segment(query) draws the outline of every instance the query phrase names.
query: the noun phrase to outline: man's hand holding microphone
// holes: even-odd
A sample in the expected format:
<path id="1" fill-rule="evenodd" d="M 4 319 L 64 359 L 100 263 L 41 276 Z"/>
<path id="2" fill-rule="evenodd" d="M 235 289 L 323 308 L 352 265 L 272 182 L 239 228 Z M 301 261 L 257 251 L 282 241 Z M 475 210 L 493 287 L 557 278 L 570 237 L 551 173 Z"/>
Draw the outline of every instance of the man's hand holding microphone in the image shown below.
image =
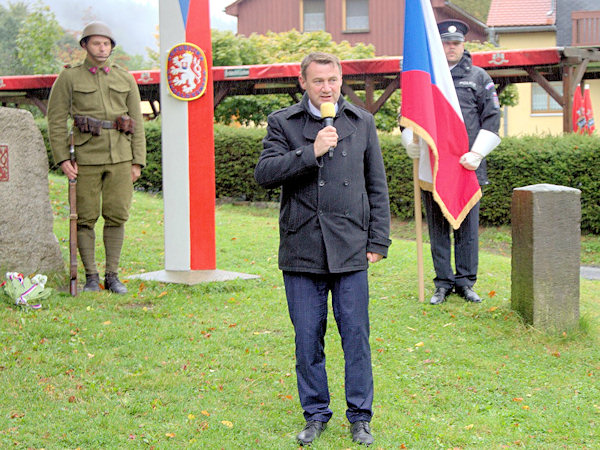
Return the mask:
<path id="1" fill-rule="evenodd" d="M 338 137 L 337 131 L 333 126 L 333 120 L 335 116 L 335 107 L 333 103 L 327 102 L 321 104 L 320 109 L 324 124 L 324 128 L 320 130 L 315 139 L 314 146 L 315 157 L 320 157 L 329 152 L 329 157 L 332 158 L 334 149 L 337 145 Z"/>

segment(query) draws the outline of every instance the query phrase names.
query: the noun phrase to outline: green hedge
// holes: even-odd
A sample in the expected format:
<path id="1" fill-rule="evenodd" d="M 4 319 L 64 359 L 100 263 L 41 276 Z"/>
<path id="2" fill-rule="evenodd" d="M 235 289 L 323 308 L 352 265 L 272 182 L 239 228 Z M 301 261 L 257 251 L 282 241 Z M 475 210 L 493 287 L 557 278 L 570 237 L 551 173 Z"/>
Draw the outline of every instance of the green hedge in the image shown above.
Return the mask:
<path id="1" fill-rule="evenodd" d="M 600 151 L 600 138 L 569 134 L 562 136 L 533 136 L 503 138 L 500 146 L 488 156 L 488 168 L 491 184 L 484 188 L 484 195 L 481 202 L 481 223 L 487 225 L 509 225 L 512 193 L 513 188 L 542 183 L 561 185 L 580 189 L 582 206 L 582 230 L 600 235 L 600 171 L 597 167 L 597 161 Z M 279 190 L 266 190 L 256 184 L 253 177 L 254 167 L 262 149 L 262 139 L 265 134 L 264 129 L 238 128 L 216 125 L 215 133 L 216 194 L 218 198 L 229 198 L 252 201 L 274 201 L 278 199 Z M 392 214 L 397 218 L 405 220 L 413 218 L 412 162 L 401 147 L 399 135 L 380 133 L 380 141 L 387 172 Z M 151 191 L 160 191 L 162 186 L 161 159 L 160 122 L 145 122 L 148 155 L 147 166 L 136 184 L 138 188 Z M 37 121 L 47 143 L 46 121 Z"/>

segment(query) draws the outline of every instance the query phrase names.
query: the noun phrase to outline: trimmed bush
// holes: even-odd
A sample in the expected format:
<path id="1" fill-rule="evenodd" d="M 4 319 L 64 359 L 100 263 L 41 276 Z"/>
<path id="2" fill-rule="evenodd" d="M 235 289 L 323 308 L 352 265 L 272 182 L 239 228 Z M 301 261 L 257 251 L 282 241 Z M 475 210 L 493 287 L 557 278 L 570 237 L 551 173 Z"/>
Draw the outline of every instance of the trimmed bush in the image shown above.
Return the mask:
<path id="1" fill-rule="evenodd" d="M 503 138 L 501 144 L 488 157 L 488 171 L 491 184 L 484 188 L 480 214 L 481 224 L 494 226 L 510 224 L 510 213 L 513 188 L 543 183 L 566 186 L 581 189 L 582 217 L 581 230 L 600 235 L 600 172 L 595 165 L 600 149 L 600 139 L 596 136 L 584 136 L 569 134 L 560 136 L 532 136 Z M 279 190 L 265 190 L 256 183 L 253 176 L 254 168 L 262 149 L 262 141 L 266 130 L 258 128 L 239 128 L 215 125 L 215 143 L 216 191 L 217 197 L 251 201 L 277 201 L 279 196 Z M 413 213 L 412 163 L 401 146 L 399 135 L 380 133 L 380 142 L 387 173 L 392 214 L 402 220 L 412 219 Z M 162 190 L 160 121 L 145 122 L 147 146 L 147 165 L 135 186 L 140 189 L 156 192 Z M 46 120 L 38 120 L 38 124 L 48 147 Z M 49 161 L 53 164 L 49 152 Z M 58 170 L 54 165 L 51 169 Z"/>

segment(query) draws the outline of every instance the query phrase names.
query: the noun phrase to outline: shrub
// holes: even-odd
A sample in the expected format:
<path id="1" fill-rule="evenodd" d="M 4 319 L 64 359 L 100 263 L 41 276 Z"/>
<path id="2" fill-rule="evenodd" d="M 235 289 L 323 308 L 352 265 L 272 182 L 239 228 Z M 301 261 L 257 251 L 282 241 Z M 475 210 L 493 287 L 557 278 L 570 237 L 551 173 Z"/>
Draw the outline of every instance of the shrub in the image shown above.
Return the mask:
<path id="1" fill-rule="evenodd" d="M 582 218 L 581 227 L 583 231 L 600 234 L 600 173 L 595 166 L 600 144 L 600 137 L 569 134 L 559 136 L 532 136 L 503 138 L 501 144 L 488 157 L 488 171 L 491 184 L 484 188 L 480 214 L 481 224 L 494 226 L 510 224 L 510 213 L 513 188 L 543 183 L 567 186 L 581 190 Z M 217 197 L 253 201 L 277 201 L 280 190 L 265 190 L 254 181 L 253 171 L 262 149 L 262 140 L 266 133 L 263 128 L 238 128 L 216 125 L 215 130 L 215 177 Z M 387 173 L 392 215 L 403 220 L 411 219 L 414 214 L 412 171 L 412 162 L 406 155 L 397 134 L 380 133 L 380 142 Z M 147 165 L 136 184 L 137 188 L 155 192 L 162 190 L 160 121 L 145 122 L 147 146 Z M 48 146 L 46 120 L 37 120 L 47 146 Z M 52 165 L 51 170 L 58 169 Z"/>

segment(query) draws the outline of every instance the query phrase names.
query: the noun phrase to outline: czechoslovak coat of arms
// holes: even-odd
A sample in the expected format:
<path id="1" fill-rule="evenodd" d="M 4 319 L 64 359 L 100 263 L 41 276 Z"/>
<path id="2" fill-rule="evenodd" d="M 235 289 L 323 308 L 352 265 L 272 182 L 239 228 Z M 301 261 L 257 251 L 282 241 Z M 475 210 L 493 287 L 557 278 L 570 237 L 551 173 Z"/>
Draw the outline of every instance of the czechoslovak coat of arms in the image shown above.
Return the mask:
<path id="1" fill-rule="evenodd" d="M 202 49 L 191 43 L 183 43 L 175 46 L 170 50 L 167 60 L 167 75 L 168 87 L 171 94 L 178 99 L 188 101 L 196 99 L 202 96 L 206 90 L 207 82 L 207 64 L 205 55 Z"/>

